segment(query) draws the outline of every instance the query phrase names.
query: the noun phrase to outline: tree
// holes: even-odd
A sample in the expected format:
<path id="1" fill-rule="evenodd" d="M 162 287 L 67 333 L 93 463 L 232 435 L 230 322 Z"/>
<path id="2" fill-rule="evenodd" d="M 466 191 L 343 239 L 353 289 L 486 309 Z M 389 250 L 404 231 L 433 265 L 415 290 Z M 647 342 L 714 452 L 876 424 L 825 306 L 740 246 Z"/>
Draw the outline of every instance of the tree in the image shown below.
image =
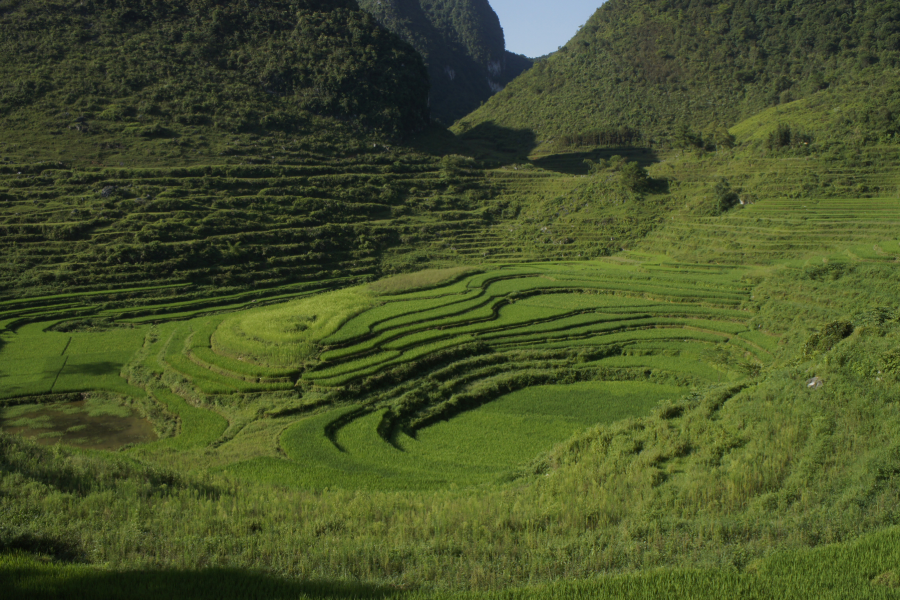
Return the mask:
<path id="1" fill-rule="evenodd" d="M 650 180 L 647 171 L 636 162 L 626 162 L 620 169 L 622 185 L 632 191 L 638 193 L 643 193 L 649 188 Z"/>

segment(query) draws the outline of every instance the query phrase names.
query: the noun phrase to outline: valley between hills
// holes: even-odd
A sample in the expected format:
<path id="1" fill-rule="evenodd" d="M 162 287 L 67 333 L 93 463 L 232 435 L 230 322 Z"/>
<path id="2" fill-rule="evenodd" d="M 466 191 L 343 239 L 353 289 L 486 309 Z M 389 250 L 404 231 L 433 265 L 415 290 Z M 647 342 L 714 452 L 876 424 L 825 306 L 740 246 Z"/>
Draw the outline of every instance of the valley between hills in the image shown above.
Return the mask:
<path id="1" fill-rule="evenodd" d="M 608 0 L 560 51 L 533 61 L 506 51 L 499 22 L 487 1 L 209 0 L 0 0 L 0 581 L 9 598 L 572 598 L 900 598 L 900 10 L 891 1 Z"/>

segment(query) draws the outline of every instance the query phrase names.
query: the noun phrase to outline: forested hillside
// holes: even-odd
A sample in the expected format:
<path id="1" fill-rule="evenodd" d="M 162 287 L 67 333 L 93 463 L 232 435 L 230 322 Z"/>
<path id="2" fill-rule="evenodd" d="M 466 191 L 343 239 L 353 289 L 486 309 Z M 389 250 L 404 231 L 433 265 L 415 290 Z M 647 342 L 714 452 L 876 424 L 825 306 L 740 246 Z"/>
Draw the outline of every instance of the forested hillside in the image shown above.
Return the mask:
<path id="1" fill-rule="evenodd" d="M 352 0 L 274 0 L 260 4 L 246 0 L 189 0 L 130 2 L 124 0 L 50 1 L 4 1 L 0 8 L 0 116 L 5 131 L 27 128 L 48 129 L 60 135 L 59 144 L 65 144 L 73 134 L 88 135 L 99 130 L 146 138 L 173 136 L 189 126 L 211 126 L 214 130 L 234 133 L 258 130 L 308 132 L 321 128 L 310 124 L 316 117 L 329 117 L 395 136 L 418 130 L 428 123 L 426 71 L 420 57 L 407 44 L 383 29 Z"/>
<path id="2" fill-rule="evenodd" d="M 535 132 L 541 141 L 560 136 L 630 129 L 628 143 L 644 144 L 658 140 L 677 145 L 702 145 L 701 135 L 714 142 L 716 133 L 765 108 L 810 96 L 820 91 L 849 84 L 874 88 L 897 81 L 900 64 L 900 5 L 885 0 L 799 0 L 792 2 L 741 0 L 715 3 L 695 0 L 611 0 L 599 8 L 577 35 L 559 52 L 544 60 L 459 124 L 461 132 L 483 123 Z M 900 99 L 895 85 L 888 97 L 870 103 L 863 92 L 849 107 L 861 109 L 848 130 L 863 128 L 879 136 L 900 134 Z"/>
<path id="3" fill-rule="evenodd" d="M 380 23 L 410 43 L 422 54 L 428 66 L 432 87 L 430 96 L 432 116 L 448 125 L 471 111 L 532 65 L 531 59 L 506 51 L 503 31 L 497 17 L 487 0 L 360 0 L 360 6 L 375 16 Z"/>
<path id="4" fill-rule="evenodd" d="M 56 1 L 0 2 L 0 167 L 2 211 L 0 285 L 4 296 L 111 286 L 175 279 L 207 282 L 213 295 L 315 279 L 371 274 L 377 248 L 399 237 L 393 229 L 371 228 L 367 221 L 391 214 L 389 204 L 405 202 L 402 184 L 384 192 L 390 173 L 440 169 L 436 160 L 390 151 L 391 143 L 429 126 L 427 71 L 418 53 L 349 0 L 276 0 L 271 2 L 182 0 L 134 3 L 122 0 Z M 230 165 L 235 169 L 213 172 L 209 164 Z M 240 277 L 216 278 L 225 269 Z M 343 252 L 325 254 L 339 244 Z"/>

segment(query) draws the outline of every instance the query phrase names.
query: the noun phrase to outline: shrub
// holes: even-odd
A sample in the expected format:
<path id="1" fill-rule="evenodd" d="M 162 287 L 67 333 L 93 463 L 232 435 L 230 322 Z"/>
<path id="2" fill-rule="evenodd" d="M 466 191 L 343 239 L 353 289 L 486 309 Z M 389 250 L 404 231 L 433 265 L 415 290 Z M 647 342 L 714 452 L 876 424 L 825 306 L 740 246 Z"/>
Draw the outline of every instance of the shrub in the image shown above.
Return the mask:
<path id="1" fill-rule="evenodd" d="M 831 349 L 839 342 L 853 333 L 854 329 L 853 325 L 848 321 L 837 320 L 826 324 L 821 327 L 819 332 L 812 335 L 805 344 L 803 350 L 804 355 L 808 357 L 820 352 L 825 352 Z"/>
<path id="2" fill-rule="evenodd" d="M 807 146 L 813 141 L 812 137 L 797 130 L 785 124 L 779 124 L 775 130 L 771 132 L 767 139 L 766 146 L 769 150 L 777 150 L 783 148 L 797 148 Z"/>
<path id="3" fill-rule="evenodd" d="M 716 201 L 715 208 L 715 214 L 723 214 L 739 203 L 739 195 L 731 188 L 730 183 L 725 179 L 721 179 L 716 185 L 714 189 L 714 196 Z"/>
<path id="4" fill-rule="evenodd" d="M 590 159 L 585 159 L 584 163 L 588 165 L 590 174 L 597 175 L 605 173 L 609 175 L 618 175 L 617 180 L 622 187 L 636 193 L 643 193 L 649 191 L 651 184 L 651 180 L 647 171 L 636 162 L 631 162 L 619 155 L 614 155 L 607 160 L 601 159 L 596 162 Z"/>

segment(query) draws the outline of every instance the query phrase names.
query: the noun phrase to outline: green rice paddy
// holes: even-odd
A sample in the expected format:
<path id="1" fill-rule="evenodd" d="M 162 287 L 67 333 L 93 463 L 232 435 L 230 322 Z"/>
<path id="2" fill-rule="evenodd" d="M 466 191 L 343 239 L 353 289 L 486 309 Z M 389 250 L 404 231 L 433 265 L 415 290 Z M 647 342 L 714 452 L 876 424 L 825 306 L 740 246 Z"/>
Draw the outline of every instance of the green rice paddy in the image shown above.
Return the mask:
<path id="1" fill-rule="evenodd" d="M 267 307 L 152 326 L 128 324 L 101 331 L 59 332 L 37 322 L 5 335 L 3 394 L 26 401 L 44 394 L 104 391 L 159 405 L 156 427 L 176 434 L 157 443 L 178 449 L 238 443 L 248 425 L 287 406 L 293 423 L 271 438 L 263 456 L 219 469 L 265 482 L 276 473 L 288 473 L 291 486 L 402 489 L 497 482 L 578 432 L 599 424 L 648 415 L 661 400 L 673 401 L 699 385 L 739 378 L 748 365 L 763 369 L 774 358 L 761 344 L 774 348 L 778 339 L 750 329 L 753 312 L 742 307 L 750 296 L 745 267 L 721 268 L 712 273 L 673 269 L 661 273 L 652 262 L 628 267 L 602 262 L 495 266 L 473 274 L 459 269 L 431 272 L 421 279 L 387 285 L 351 287 Z M 425 399 L 410 400 L 422 379 L 435 382 Z M 711 362 L 698 343 L 716 347 L 717 361 Z M 572 382 L 558 387 L 546 385 L 561 377 Z M 471 362 L 485 361 L 486 368 L 466 368 Z"/>
<path id="2" fill-rule="evenodd" d="M 756 202 L 714 218 L 693 203 L 728 160 L 684 161 L 670 157 L 683 185 L 664 201 L 647 197 L 647 213 L 663 217 L 644 238 L 609 256 L 597 256 L 603 225 L 563 218 L 536 223 L 534 214 L 430 233 L 407 248 L 384 253 L 395 264 L 414 254 L 429 269 L 368 281 L 377 270 L 361 256 L 337 255 L 332 269 L 294 282 L 278 275 L 259 288 L 162 283 L 136 271 L 115 287 L 109 271 L 80 294 L 37 294 L 0 302 L 0 414 L 3 429 L 54 447 L 45 451 L 9 436 L 0 437 L 6 462 L 59 464 L 43 493 L 7 481 L 1 493 L 43 506 L 79 506 L 79 546 L 95 567 L 48 566 L 43 590 L 65 589 L 70 577 L 117 577 L 160 565 L 194 575 L 213 565 L 244 582 L 248 568 L 306 580 L 344 580 L 351 590 L 290 588 L 295 597 L 452 597 L 464 588 L 487 597 L 710 597 L 803 598 L 808 585 L 837 597 L 896 598 L 896 566 L 873 549 L 887 547 L 896 515 L 896 384 L 896 282 L 898 199 L 890 195 L 789 197 L 818 163 L 775 159 L 786 189 L 755 180 Z M 487 175 L 498 184 L 498 199 L 533 194 L 575 202 L 581 179 L 538 171 L 513 175 L 499 169 Z M 853 333 L 829 347 L 802 352 L 812 334 L 840 319 L 853 323 Z M 0 553 L 18 590 L 38 585 L 22 573 L 35 568 L 23 554 Z M 844 578 L 817 576 L 807 561 L 845 561 Z M 264 182 L 249 178 L 233 187 L 235 203 Z M 31 514 L 27 527 L 60 535 L 58 526 Z M 63 484 L 64 478 L 110 468 L 110 474 Z M 283 250 L 307 257 L 305 241 Z M 811 377 L 822 377 L 824 388 L 807 388 Z M 408 181 L 426 185 L 427 169 Z M 403 235 L 424 229 L 419 219 Z"/>

